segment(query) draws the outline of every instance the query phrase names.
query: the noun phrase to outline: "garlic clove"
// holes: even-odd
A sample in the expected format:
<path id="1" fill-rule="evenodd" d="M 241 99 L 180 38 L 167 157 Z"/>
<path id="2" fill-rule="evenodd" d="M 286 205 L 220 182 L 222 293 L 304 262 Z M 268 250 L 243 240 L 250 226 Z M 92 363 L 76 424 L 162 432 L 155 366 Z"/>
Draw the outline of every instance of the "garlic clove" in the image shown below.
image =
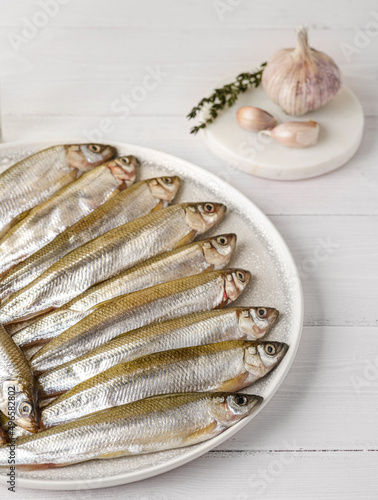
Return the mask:
<path id="1" fill-rule="evenodd" d="M 237 112 L 237 119 L 240 126 L 246 130 L 258 132 L 259 131 L 274 128 L 277 122 L 275 118 L 269 113 L 262 109 L 255 107 L 249 106 L 245 106 L 240 108 Z"/>
<path id="2" fill-rule="evenodd" d="M 261 131 L 261 134 L 267 135 L 271 137 L 281 144 L 288 147 L 295 148 L 306 148 L 315 145 L 318 141 L 320 128 L 319 123 L 310 120 L 305 122 L 293 121 L 283 123 L 270 130 Z"/>
<path id="3" fill-rule="evenodd" d="M 293 49 L 284 49 L 277 52 L 269 61 L 263 72 L 262 80 L 263 86 L 269 97 L 289 115 L 299 116 L 313 110 L 319 109 L 333 99 L 341 89 L 341 73 L 333 59 L 324 53 L 311 48 L 308 43 L 307 30 L 300 26 L 297 30 L 297 47 Z"/>

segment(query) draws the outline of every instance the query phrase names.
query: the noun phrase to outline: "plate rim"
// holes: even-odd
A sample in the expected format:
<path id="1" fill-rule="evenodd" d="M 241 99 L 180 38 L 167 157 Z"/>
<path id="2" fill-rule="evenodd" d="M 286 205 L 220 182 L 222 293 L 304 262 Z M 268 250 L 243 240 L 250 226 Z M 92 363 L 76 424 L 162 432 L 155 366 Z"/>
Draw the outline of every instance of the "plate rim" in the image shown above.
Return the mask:
<path id="1" fill-rule="evenodd" d="M 63 480 L 40 479 L 30 478 L 16 478 L 16 486 L 23 488 L 66 491 L 75 490 L 85 490 L 98 489 L 128 484 L 156 476 L 174 469 L 192 461 L 223 443 L 252 421 L 255 417 L 269 402 L 284 381 L 292 365 L 297 353 L 303 331 L 304 303 L 303 288 L 296 263 L 286 242 L 276 227 L 257 205 L 234 187 L 213 173 L 187 160 L 160 150 L 139 145 L 119 141 L 105 140 L 100 142 L 115 146 L 133 149 L 133 152 L 155 153 L 164 161 L 179 162 L 186 170 L 199 173 L 206 176 L 220 187 L 228 190 L 230 194 L 238 200 L 238 204 L 249 205 L 264 225 L 285 254 L 285 262 L 289 262 L 293 272 L 293 284 L 295 281 L 295 299 L 298 310 L 294 327 L 296 328 L 296 345 L 290 345 L 288 360 L 280 379 L 276 382 L 270 394 L 255 412 L 221 434 L 192 448 L 182 456 L 173 458 L 164 463 L 151 466 L 144 470 L 128 472 L 102 478 Z M 46 140 L 14 141 L 0 144 L 0 153 L 10 147 L 19 146 L 35 146 L 48 147 L 52 145 L 83 143 L 87 141 L 69 137 L 55 140 Z M 5 474 L 0 474 L 1 483 L 5 484 L 6 478 Z"/>

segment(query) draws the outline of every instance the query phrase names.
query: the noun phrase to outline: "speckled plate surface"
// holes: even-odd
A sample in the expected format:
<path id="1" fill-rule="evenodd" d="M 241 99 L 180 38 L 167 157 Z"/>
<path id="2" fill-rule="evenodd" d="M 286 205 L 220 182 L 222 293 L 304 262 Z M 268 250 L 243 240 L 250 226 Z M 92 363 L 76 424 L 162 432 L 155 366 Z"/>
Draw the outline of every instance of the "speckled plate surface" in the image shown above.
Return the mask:
<path id="1" fill-rule="evenodd" d="M 162 152 L 138 146 L 112 142 L 120 154 L 133 154 L 139 158 L 142 164 L 139 179 L 165 174 L 178 175 L 182 178 L 182 188 L 175 202 L 194 201 L 218 201 L 226 204 L 229 209 L 224 220 L 211 233 L 237 232 L 238 240 L 237 249 L 231 265 L 245 268 L 251 271 L 252 279 L 247 290 L 235 304 L 240 305 L 272 306 L 280 310 L 280 320 L 266 338 L 287 342 L 290 348 L 282 363 L 265 378 L 244 391 L 264 396 L 264 402 L 259 411 L 267 404 L 282 382 L 292 364 L 300 341 L 303 319 L 303 300 L 301 284 L 294 261 L 283 239 L 267 217 L 249 200 L 239 192 L 217 177 L 190 163 Z M 17 471 L 17 483 L 19 487 L 59 490 L 99 488 L 124 484 L 153 476 L 175 468 L 196 458 L 224 442 L 246 425 L 252 425 L 255 413 L 212 440 L 191 447 L 134 457 L 127 457 L 109 460 L 97 460 L 64 468 L 41 471 Z M 52 144 L 53 143 L 12 143 L 0 145 L 0 172 L 24 157 Z M 54 143 L 74 143 L 79 141 L 70 139 Z M 3 473 L 0 478 L 5 481 Z"/>

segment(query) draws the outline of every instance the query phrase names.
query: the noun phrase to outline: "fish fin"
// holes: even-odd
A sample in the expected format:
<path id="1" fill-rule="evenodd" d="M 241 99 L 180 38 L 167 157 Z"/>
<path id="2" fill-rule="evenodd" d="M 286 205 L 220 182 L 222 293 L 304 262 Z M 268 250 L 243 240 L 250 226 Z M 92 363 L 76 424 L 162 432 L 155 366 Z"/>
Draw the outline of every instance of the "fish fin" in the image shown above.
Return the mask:
<path id="1" fill-rule="evenodd" d="M 44 408 L 51 404 L 58 396 L 64 393 L 64 391 L 59 392 L 61 393 L 55 393 L 52 398 L 51 395 L 46 395 L 40 392 L 39 393 L 39 401 L 40 409 Z M 49 398 L 47 399 L 42 399 L 44 398 Z"/>
<path id="2" fill-rule="evenodd" d="M 198 233 L 194 230 L 193 230 L 189 232 L 185 237 L 178 241 L 174 247 L 175 248 L 181 247 L 192 242 L 196 236 L 197 234 Z"/>
<path id="3" fill-rule="evenodd" d="M 244 385 L 249 375 L 247 371 L 225 382 L 221 385 L 217 387 L 217 391 L 224 392 L 233 392 L 239 390 L 245 386 L 246 385 Z"/>
<path id="4" fill-rule="evenodd" d="M 197 442 L 201 442 L 203 439 L 203 437 L 207 437 L 212 436 L 213 432 L 216 428 L 217 427 L 217 423 L 218 422 L 214 421 L 212 423 L 205 427 L 193 433 L 188 435 L 185 439 L 186 442 L 191 443 L 193 444 Z"/>
<path id="5" fill-rule="evenodd" d="M 120 451 L 118 452 L 113 452 L 102 454 L 97 456 L 96 459 L 108 459 L 121 457 L 127 455 L 127 451 Z"/>
<path id="6" fill-rule="evenodd" d="M 52 463 L 40 464 L 35 464 L 21 465 L 23 464 L 17 465 L 16 463 L 16 469 L 24 471 L 43 470 L 49 469 L 53 469 L 66 466 L 73 465 L 79 462 L 69 462 L 71 463 L 57 464 Z"/>
<path id="7" fill-rule="evenodd" d="M 160 200 L 156 206 L 150 211 L 153 212 L 154 212 L 159 210 L 168 206 L 168 203 L 165 201 L 164 200 Z"/>

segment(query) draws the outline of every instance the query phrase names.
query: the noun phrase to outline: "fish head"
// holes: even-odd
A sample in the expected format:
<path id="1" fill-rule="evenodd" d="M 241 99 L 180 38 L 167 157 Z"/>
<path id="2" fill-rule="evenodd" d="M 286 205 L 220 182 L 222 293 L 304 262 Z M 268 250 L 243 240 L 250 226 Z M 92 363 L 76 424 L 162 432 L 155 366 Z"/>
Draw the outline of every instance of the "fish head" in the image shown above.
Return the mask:
<path id="1" fill-rule="evenodd" d="M 87 171 L 102 164 L 111 159 L 115 156 L 117 152 L 115 148 L 109 145 L 93 144 L 79 144 L 77 145 L 70 145 L 66 146 L 66 158 L 70 167 L 75 168 L 81 171 Z"/>
<path id="2" fill-rule="evenodd" d="M 263 399 L 262 397 L 254 395 L 237 393 L 213 393 L 209 411 L 211 415 L 222 427 L 227 428 L 233 425 L 250 414 L 262 403 Z"/>
<path id="3" fill-rule="evenodd" d="M 38 407 L 35 403 L 36 399 L 36 392 L 29 382 L 19 379 L 15 380 L 9 380 L 4 382 L 2 388 L 2 398 L 1 411 L 11 419 L 17 425 L 33 433 L 39 432 L 39 414 Z"/>
<path id="4" fill-rule="evenodd" d="M 181 182 L 179 176 L 165 176 L 149 179 L 147 182 L 152 195 L 161 202 L 161 206 L 167 206 L 175 197 L 180 187 Z"/>
<path id="5" fill-rule="evenodd" d="M 202 249 L 206 261 L 211 269 L 218 270 L 226 266 L 229 262 L 235 249 L 237 236 L 231 233 L 217 236 L 198 242 Z"/>
<path id="6" fill-rule="evenodd" d="M 265 375 L 281 362 L 285 355 L 288 349 L 288 345 L 284 343 L 272 341 L 246 341 L 244 348 L 244 365 L 246 369 L 252 377 L 252 381 Z"/>
<path id="7" fill-rule="evenodd" d="M 187 203 L 184 208 L 186 213 L 186 223 L 190 228 L 198 233 L 203 233 L 211 228 L 222 219 L 226 211 L 226 206 L 220 203 L 206 202 L 202 203 Z"/>
<path id="8" fill-rule="evenodd" d="M 279 314 L 277 309 L 265 307 L 251 307 L 249 308 L 240 308 L 238 311 L 238 320 L 239 328 L 245 335 L 248 340 L 256 340 L 264 336 L 268 329 L 272 327 L 277 321 Z"/>
<path id="9" fill-rule="evenodd" d="M 231 302 L 235 301 L 241 294 L 245 289 L 249 282 L 251 277 L 251 273 L 243 269 L 227 269 L 224 273 L 224 297 L 223 306 L 227 305 Z"/>
<path id="10" fill-rule="evenodd" d="M 109 168 L 112 173 L 120 182 L 123 186 L 125 188 L 129 187 L 135 182 L 137 169 L 139 168 L 140 164 L 138 160 L 135 156 L 131 155 L 127 155 L 112 160 L 105 163 L 105 166 Z"/>

